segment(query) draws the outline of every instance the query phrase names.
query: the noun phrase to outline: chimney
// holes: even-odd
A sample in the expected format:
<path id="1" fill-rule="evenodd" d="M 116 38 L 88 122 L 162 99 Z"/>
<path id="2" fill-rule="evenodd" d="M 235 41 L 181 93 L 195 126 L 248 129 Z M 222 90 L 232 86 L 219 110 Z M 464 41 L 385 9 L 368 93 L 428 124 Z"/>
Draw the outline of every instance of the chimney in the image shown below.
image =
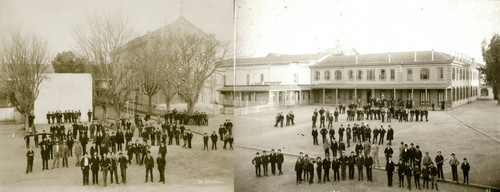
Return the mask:
<path id="1" fill-rule="evenodd" d="M 388 62 L 391 62 L 391 56 L 389 51 L 388 56 Z"/>
<path id="2" fill-rule="evenodd" d="M 417 59 L 417 51 L 414 51 L 414 60 L 416 63 Z"/>
<path id="3" fill-rule="evenodd" d="M 431 60 L 434 61 L 434 50 L 432 48 Z"/>

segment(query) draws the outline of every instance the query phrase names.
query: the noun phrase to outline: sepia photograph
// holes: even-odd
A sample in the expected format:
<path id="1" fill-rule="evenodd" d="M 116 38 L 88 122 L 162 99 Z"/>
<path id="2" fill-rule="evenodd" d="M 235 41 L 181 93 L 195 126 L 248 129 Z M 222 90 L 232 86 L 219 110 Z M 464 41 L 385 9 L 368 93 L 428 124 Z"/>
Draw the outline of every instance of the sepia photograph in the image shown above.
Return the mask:
<path id="1" fill-rule="evenodd" d="M 328 192 L 359 191 L 500 191 L 499 152 L 500 140 L 498 94 L 499 83 L 500 1 L 462 1 L 458 0 L 428 1 L 365 1 L 361 0 L 307 1 L 272 1 L 235 1 L 236 28 L 234 80 L 234 89 L 221 92 L 234 98 L 235 132 L 235 191 L 324 191 Z"/>
<path id="2" fill-rule="evenodd" d="M 223 113 L 223 98 L 218 91 L 223 87 L 224 60 L 233 58 L 233 2 L 229 0 L 212 1 L 168 0 L 127 1 L 115 0 L 39 0 L 0 0 L 0 141 L 2 154 L 0 160 L 0 191 L 234 191 L 233 144 L 232 132 L 234 116 Z"/>
<path id="3" fill-rule="evenodd" d="M 415 191 L 486 192 L 500 191 L 500 42 L 500 1 L 496 0 L 250 0 L 0 0 L 0 152 L 0 191 L 98 191 L 263 192 L 284 191 L 342 192 Z"/>

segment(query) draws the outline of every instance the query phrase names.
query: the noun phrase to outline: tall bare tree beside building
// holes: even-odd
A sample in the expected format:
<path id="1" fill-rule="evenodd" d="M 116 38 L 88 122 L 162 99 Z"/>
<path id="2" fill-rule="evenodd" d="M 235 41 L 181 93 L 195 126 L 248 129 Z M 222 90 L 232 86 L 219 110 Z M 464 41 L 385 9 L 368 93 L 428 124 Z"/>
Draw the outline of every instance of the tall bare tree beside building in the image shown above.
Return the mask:
<path id="1" fill-rule="evenodd" d="M 38 35 L 34 33 L 26 33 L 19 29 L 17 30 L 13 30 L 1 46 L 0 55 L 1 62 L 0 85 L 1 87 L 8 95 L 9 100 L 24 117 L 26 130 L 29 130 L 29 116 L 34 108 L 34 103 L 39 93 L 39 86 L 46 77 L 46 72 L 49 66 L 48 64 L 50 61 L 48 46 L 47 42 Z M 35 127 L 33 126 L 31 131 L 35 131 Z"/>
<path id="2" fill-rule="evenodd" d="M 125 102 L 130 91 L 132 68 L 122 57 L 123 56 L 118 50 L 134 37 L 134 31 L 128 19 L 126 19 L 120 14 L 102 15 L 92 17 L 88 19 L 85 25 L 80 27 L 75 30 L 75 37 L 79 51 L 84 56 L 93 64 L 96 65 L 97 70 L 94 70 L 93 79 L 104 86 L 103 96 L 96 103 L 104 107 L 108 105 L 113 105 L 118 118 L 120 118 L 121 110 L 125 107 Z"/>
<path id="3" fill-rule="evenodd" d="M 228 50 L 228 43 L 217 40 L 214 35 L 198 34 L 194 33 L 182 32 L 177 31 L 170 34 L 168 38 L 173 38 L 174 47 L 173 48 L 172 56 L 174 67 L 177 71 L 173 75 L 175 76 L 174 80 L 179 89 L 179 93 L 184 97 L 187 103 L 187 109 L 188 113 L 192 113 L 206 79 L 210 77 L 222 65 L 222 61 Z"/>
<path id="4" fill-rule="evenodd" d="M 152 102 L 153 96 L 159 93 L 168 75 L 167 53 L 169 50 L 164 43 L 160 35 L 151 35 L 146 37 L 146 39 L 141 45 L 136 48 L 132 47 L 126 54 L 127 60 L 134 69 L 134 80 L 140 87 L 144 95 L 148 96 L 148 111 L 151 115 L 153 109 Z"/>

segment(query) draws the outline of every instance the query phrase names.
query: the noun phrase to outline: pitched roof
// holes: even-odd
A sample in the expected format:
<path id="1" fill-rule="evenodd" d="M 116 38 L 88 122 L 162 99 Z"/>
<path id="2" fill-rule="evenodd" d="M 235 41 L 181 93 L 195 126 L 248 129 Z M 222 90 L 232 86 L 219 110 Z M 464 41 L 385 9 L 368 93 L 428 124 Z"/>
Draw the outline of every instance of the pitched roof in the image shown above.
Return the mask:
<path id="1" fill-rule="evenodd" d="M 125 48 L 127 50 L 138 48 L 144 46 L 146 43 L 147 38 L 156 35 L 164 34 L 176 31 L 178 31 L 182 33 L 189 33 L 203 35 L 209 35 L 183 17 L 180 17 L 180 18 L 173 22 L 165 26 L 138 37 L 126 43 Z"/>
<path id="2" fill-rule="evenodd" d="M 402 64 L 425 63 L 441 63 L 452 62 L 453 58 L 448 54 L 436 51 L 417 51 L 416 54 L 417 58 L 415 62 L 415 52 L 403 52 L 385 53 L 363 54 L 358 55 L 358 63 L 356 63 L 356 55 L 342 56 L 336 56 L 330 57 L 310 67 L 342 66 L 343 65 L 353 65 L 376 64 L 396 64 L 394 63 Z M 434 58 L 431 57 L 434 53 Z M 390 63 L 389 60 L 389 54 L 390 56 Z"/>
<path id="3" fill-rule="evenodd" d="M 296 55 L 283 55 L 279 54 L 271 53 L 264 57 L 242 58 L 237 58 L 236 61 L 236 65 L 254 65 L 277 64 L 300 63 L 306 62 L 310 62 L 316 60 L 318 60 L 326 56 L 332 54 L 328 52 L 323 53 L 304 54 Z M 233 64 L 233 59 L 228 59 L 230 60 L 224 60 L 224 66 L 232 66 Z"/>

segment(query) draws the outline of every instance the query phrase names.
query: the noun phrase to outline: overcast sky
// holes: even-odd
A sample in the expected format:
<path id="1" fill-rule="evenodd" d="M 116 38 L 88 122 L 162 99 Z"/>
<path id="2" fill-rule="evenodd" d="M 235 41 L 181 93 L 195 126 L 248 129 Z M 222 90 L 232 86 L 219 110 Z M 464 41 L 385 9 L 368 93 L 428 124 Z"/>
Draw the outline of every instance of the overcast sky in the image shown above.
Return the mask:
<path id="1" fill-rule="evenodd" d="M 426 0 L 410 1 L 396 0 L 392 1 L 360 0 L 320 0 L 316 1 L 284 0 L 269 1 L 263 0 L 254 0 L 250 1 L 237 1 L 237 40 L 237 56 L 263 56 L 270 52 L 283 53 L 313 53 L 325 49 L 335 47 L 337 40 L 345 47 L 353 47 L 361 53 L 392 52 L 401 51 L 428 50 L 434 49 L 449 53 L 451 49 L 464 53 L 477 58 L 481 57 L 480 45 L 484 38 L 489 38 L 495 33 L 500 33 L 500 1 L 486 0 L 477 0 L 473 1 L 463 0 Z"/>
<path id="2" fill-rule="evenodd" d="M 101 15 L 106 12 L 113 13 L 120 12 L 121 14 L 129 17 L 133 26 L 139 35 L 143 35 L 150 30 L 154 30 L 174 21 L 179 18 L 181 4 L 179 0 L 0 0 L 0 37 L 4 37 L 8 33 L 10 28 L 20 26 L 36 32 L 43 36 L 48 40 L 49 46 L 54 55 L 59 52 L 75 48 L 76 44 L 73 38 L 73 34 L 75 27 L 85 22 L 86 18 L 95 15 Z M 192 23 L 208 33 L 215 34 L 219 39 L 227 41 L 232 41 L 233 37 L 233 0 L 183 0 L 183 16 Z"/>

